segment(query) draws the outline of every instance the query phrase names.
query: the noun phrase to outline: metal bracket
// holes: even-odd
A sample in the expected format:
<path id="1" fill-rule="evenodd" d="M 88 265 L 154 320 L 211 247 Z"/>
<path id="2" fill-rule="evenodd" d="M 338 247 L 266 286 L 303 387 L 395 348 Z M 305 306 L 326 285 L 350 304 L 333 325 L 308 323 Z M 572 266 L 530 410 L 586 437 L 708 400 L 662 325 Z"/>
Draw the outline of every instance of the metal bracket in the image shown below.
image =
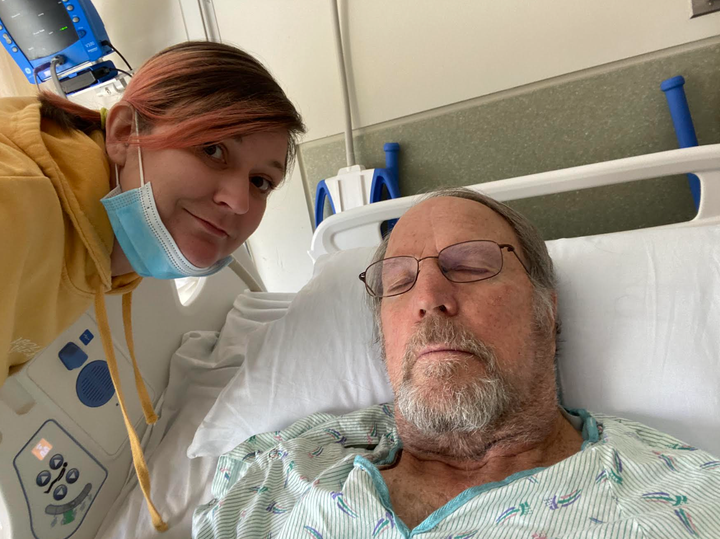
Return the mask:
<path id="1" fill-rule="evenodd" d="M 713 12 L 720 11 L 720 0 L 691 0 L 691 18 L 695 18 L 699 16 L 705 15 Z"/>

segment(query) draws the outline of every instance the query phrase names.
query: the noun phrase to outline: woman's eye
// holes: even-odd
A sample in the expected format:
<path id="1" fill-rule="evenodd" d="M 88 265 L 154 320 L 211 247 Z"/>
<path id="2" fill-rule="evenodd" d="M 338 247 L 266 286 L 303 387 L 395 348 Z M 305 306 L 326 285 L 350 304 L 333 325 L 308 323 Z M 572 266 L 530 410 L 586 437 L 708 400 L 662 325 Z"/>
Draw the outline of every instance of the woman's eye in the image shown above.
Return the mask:
<path id="1" fill-rule="evenodd" d="M 203 147 L 203 152 L 209 157 L 215 160 L 219 161 L 224 159 L 224 152 L 222 146 L 214 144 Z"/>
<path id="2" fill-rule="evenodd" d="M 267 179 L 263 177 L 259 176 L 255 176 L 251 178 L 251 182 L 256 186 L 261 193 L 267 193 L 273 189 L 274 185 Z"/>

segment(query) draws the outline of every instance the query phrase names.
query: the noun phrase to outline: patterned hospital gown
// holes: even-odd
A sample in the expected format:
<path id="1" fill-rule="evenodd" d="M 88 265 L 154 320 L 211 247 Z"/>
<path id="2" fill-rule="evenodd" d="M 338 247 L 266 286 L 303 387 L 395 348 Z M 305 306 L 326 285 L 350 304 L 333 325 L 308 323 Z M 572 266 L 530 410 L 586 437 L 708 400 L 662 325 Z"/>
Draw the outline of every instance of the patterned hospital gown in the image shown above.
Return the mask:
<path id="1" fill-rule="evenodd" d="M 192 530 L 195 538 L 301 538 L 306 539 L 365 538 L 482 539 L 487 538 L 553 539 L 558 538 L 720 538 L 720 460 L 664 434 L 634 422 L 580 410 L 571 412 L 573 424 L 582 432 L 585 441 L 580 452 L 548 468 L 538 468 L 515 474 L 502 481 L 468 489 L 429 516 L 412 531 L 394 514 L 391 499 L 378 467 L 393 462 L 401 445 L 393 417 L 393 405 L 379 405 L 343 416 L 315 414 L 294 424 L 286 430 L 254 436 L 220 458 L 212 487 L 215 499 L 195 511 Z"/>

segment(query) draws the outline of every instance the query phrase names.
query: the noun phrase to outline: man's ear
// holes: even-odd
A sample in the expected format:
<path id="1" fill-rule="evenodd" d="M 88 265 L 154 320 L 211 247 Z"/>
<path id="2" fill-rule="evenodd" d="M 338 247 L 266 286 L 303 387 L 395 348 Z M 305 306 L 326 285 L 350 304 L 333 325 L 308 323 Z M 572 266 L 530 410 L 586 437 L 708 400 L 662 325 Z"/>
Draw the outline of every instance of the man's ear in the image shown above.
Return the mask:
<path id="1" fill-rule="evenodd" d="M 111 108 L 108 114 L 106 125 L 106 150 L 112 164 L 120 166 L 124 166 L 127 157 L 128 145 L 128 140 L 133 131 L 134 121 L 134 110 L 132 106 L 122 101 Z"/>
<path id="2" fill-rule="evenodd" d="M 555 332 L 558 336 L 561 332 L 561 323 L 558 318 L 558 314 L 557 303 L 558 305 L 557 293 L 553 290 L 551 297 L 553 308 L 553 317 L 555 321 Z"/>

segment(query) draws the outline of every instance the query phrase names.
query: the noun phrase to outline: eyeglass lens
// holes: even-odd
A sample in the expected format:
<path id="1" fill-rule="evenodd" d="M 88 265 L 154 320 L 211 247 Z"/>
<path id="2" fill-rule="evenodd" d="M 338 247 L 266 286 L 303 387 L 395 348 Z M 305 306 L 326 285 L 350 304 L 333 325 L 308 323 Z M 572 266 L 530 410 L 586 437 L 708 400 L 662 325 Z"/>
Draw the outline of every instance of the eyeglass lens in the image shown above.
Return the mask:
<path id="1" fill-rule="evenodd" d="M 498 274 L 502 270 L 503 259 L 501 249 L 495 242 L 482 240 L 459 243 L 447 247 L 438 254 L 438 265 L 442 272 L 449 281 L 462 283 L 478 281 L 490 278 Z M 416 258 L 409 256 L 401 256 L 384 259 L 370 266 L 366 271 L 365 281 L 368 287 L 375 296 L 381 297 L 399 295 L 411 289 L 415 283 L 418 274 L 419 264 Z"/>

